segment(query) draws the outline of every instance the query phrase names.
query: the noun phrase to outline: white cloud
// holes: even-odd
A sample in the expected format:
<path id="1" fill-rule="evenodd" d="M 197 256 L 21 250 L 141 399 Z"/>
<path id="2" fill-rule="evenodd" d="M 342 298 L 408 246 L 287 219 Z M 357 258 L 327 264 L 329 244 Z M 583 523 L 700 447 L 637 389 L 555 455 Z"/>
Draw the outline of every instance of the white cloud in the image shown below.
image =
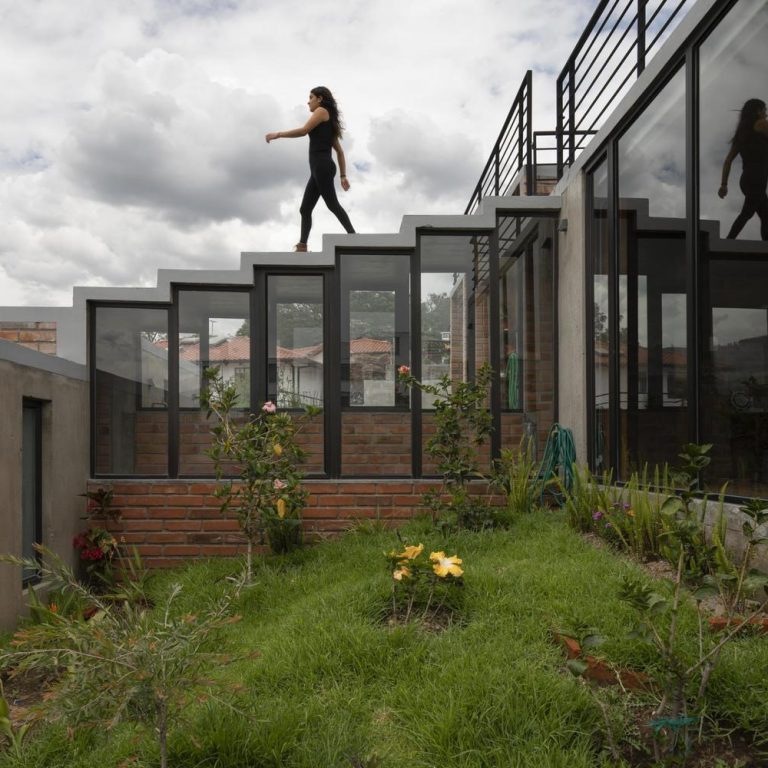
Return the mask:
<path id="1" fill-rule="evenodd" d="M 369 0 L 346 3 L 294 0 L 134 0 L 124 3 L 83 0 L 22 3 L 0 0 L 0 78 L 5 86 L 0 113 L 0 304 L 68 304 L 73 284 L 152 285 L 157 268 L 237 266 L 241 251 L 290 249 L 298 236 L 298 208 L 306 178 L 306 140 L 264 143 L 264 132 L 295 127 L 305 119 L 308 88 L 325 83 L 337 94 L 349 128 L 344 140 L 353 190 L 340 196 L 359 232 L 396 231 L 404 213 L 461 213 L 527 67 L 534 67 L 537 127 L 553 128 L 554 77 L 540 74 L 558 72 L 593 5 L 585 0 L 520 0 L 513 9 L 499 0 L 480 0 L 471 6 L 457 0 Z M 321 232 L 340 232 L 338 221 L 319 204 L 310 245 L 319 249 Z"/>

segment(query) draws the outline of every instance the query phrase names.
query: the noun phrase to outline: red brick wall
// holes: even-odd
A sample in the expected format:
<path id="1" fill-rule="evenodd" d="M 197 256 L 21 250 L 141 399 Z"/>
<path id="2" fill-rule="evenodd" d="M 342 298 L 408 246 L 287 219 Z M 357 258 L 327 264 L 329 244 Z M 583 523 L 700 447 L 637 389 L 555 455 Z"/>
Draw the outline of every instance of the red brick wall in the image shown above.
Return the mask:
<path id="1" fill-rule="evenodd" d="M 423 411 L 422 416 L 422 474 L 427 475 L 435 475 L 439 474 L 437 467 L 438 462 L 426 452 L 427 442 L 436 434 L 436 428 L 434 418 L 434 413 L 429 411 Z M 490 464 L 490 448 L 491 440 L 489 436 L 483 445 L 475 448 L 477 459 L 477 464 L 481 472 L 489 472 L 491 467 Z"/>
<path id="2" fill-rule="evenodd" d="M 56 355 L 56 322 L 38 322 L 0 321 L 0 338 L 43 353 Z"/>
<path id="3" fill-rule="evenodd" d="M 113 505 L 121 514 L 121 518 L 108 526 L 126 545 L 135 545 L 148 567 L 155 568 L 179 565 L 191 557 L 230 556 L 245 550 L 236 518 L 221 516 L 219 501 L 213 494 L 217 484 L 202 480 L 177 481 L 122 480 L 109 483 L 89 481 L 89 490 L 110 486 L 114 492 Z M 325 481 L 306 482 L 310 495 L 303 517 L 305 533 L 310 540 L 338 534 L 348 529 L 358 521 L 380 519 L 395 528 L 421 512 L 421 494 L 430 487 L 439 487 L 437 482 L 396 480 L 362 481 Z M 487 486 L 473 483 L 472 491 L 479 494 L 487 493 Z M 488 496 L 493 503 L 501 504 L 500 496 Z"/>
<path id="4" fill-rule="evenodd" d="M 342 416 L 342 475 L 402 475 L 409 476 L 411 472 L 411 412 L 365 412 L 343 411 Z"/>
<path id="5" fill-rule="evenodd" d="M 215 471 L 212 460 L 204 453 L 211 446 L 211 430 L 215 423 L 213 419 L 206 418 L 206 412 L 196 410 L 192 411 L 181 411 L 179 415 L 179 475 L 213 475 Z M 303 469 L 304 473 L 324 473 L 323 443 L 324 437 L 324 425 L 322 415 L 318 415 L 305 424 L 297 437 L 297 442 L 307 453 Z"/>

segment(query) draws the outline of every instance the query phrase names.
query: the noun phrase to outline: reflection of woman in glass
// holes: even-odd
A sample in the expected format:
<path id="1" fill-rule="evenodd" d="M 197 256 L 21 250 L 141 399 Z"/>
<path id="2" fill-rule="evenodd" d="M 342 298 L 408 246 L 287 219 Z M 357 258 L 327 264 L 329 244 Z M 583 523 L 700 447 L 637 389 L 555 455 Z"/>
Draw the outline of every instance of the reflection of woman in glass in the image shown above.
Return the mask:
<path id="1" fill-rule="evenodd" d="M 312 211 L 321 196 L 329 209 L 337 218 L 348 233 L 354 232 L 349 217 L 336 196 L 334 181 L 336 166 L 332 159 L 331 150 L 335 150 L 339 162 L 341 186 L 346 192 L 350 187 L 346 174 L 346 165 L 344 153 L 340 143 L 343 127 L 338 106 L 329 88 L 321 86 L 311 89 L 309 97 L 308 106 L 311 113 L 309 120 L 301 127 L 287 131 L 267 133 L 265 138 L 267 143 L 280 138 L 294 138 L 309 135 L 309 154 L 310 176 L 300 208 L 301 220 L 301 236 L 294 250 L 306 253 L 308 238 L 312 223 Z"/>
<path id="2" fill-rule="evenodd" d="M 768 184 L 768 121 L 766 117 L 766 103 L 759 99 L 749 99 L 743 106 L 735 133 L 731 141 L 731 148 L 724 161 L 722 172 L 721 186 L 718 192 L 719 198 L 725 198 L 728 190 L 727 184 L 732 161 L 741 154 L 743 168 L 740 180 L 740 188 L 745 197 L 742 209 L 733 223 L 727 236 L 730 240 L 736 238 L 753 215 L 757 214 L 761 223 L 761 237 L 764 241 L 768 240 L 768 195 L 766 191 Z"/>

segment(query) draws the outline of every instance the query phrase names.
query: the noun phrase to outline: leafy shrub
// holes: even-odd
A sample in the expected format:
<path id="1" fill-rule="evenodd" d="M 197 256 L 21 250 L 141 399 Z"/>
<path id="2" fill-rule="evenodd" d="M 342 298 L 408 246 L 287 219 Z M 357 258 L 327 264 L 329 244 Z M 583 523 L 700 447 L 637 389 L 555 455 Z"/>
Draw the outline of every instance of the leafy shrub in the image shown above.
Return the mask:
<path id="1" fill-rule="evenodd" d="M 205 373 L 207 388 L 200 400 L 217 419 L 212 429 L 213 443 L 207 454 L 214 460 L 217 480 L 222 481 L 227 468 L 233 468 L 239 477 L 237 485 L 231 479 L 219 486 L 215 494 L 222 499 L 221 512 L 234 512 L 247 541 L 247 571 L 249 580 L 252 573 L 252 552 L 254 544 L 266 537 L 273 551 L 277 553 L 289 552 L 301 545 L 301 515 L 308 493 L 302 484 L 303 477 L 299 468 L 305 455 L 295 438 L 307 421 L 321 412 L 319 408 L 307 407 L 304 415 L 295 418 L 286 413 L 278 413 L 274 403 L 266 402 L 258 414 L 249 414 L 242 421 L 234 418 L 239 396 L 234 383 L 225 384 L 218 368 L 209 368 Z"/>

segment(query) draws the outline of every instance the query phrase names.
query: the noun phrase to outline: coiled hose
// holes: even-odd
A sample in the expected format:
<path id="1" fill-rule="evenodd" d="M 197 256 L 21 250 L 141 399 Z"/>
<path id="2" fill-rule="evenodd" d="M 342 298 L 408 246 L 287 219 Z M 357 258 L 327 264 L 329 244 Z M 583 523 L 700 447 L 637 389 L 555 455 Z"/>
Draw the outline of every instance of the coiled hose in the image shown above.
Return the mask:
<path id="1" fill-rule="evenodd" d="M 550 430 L 545 447 L 540 469 L 539 478 L 542 483 L 540 499 L 543 505 L 545 492 L 550 492 L 560 506 L 563 502 L 563 497 L 553 480 L 559 480 L 559 486 L 568 491 L 572 488 L 574 475 L 573 467 L 576 461 L 576 451 L 572 431 L 556 422 Z"/>

